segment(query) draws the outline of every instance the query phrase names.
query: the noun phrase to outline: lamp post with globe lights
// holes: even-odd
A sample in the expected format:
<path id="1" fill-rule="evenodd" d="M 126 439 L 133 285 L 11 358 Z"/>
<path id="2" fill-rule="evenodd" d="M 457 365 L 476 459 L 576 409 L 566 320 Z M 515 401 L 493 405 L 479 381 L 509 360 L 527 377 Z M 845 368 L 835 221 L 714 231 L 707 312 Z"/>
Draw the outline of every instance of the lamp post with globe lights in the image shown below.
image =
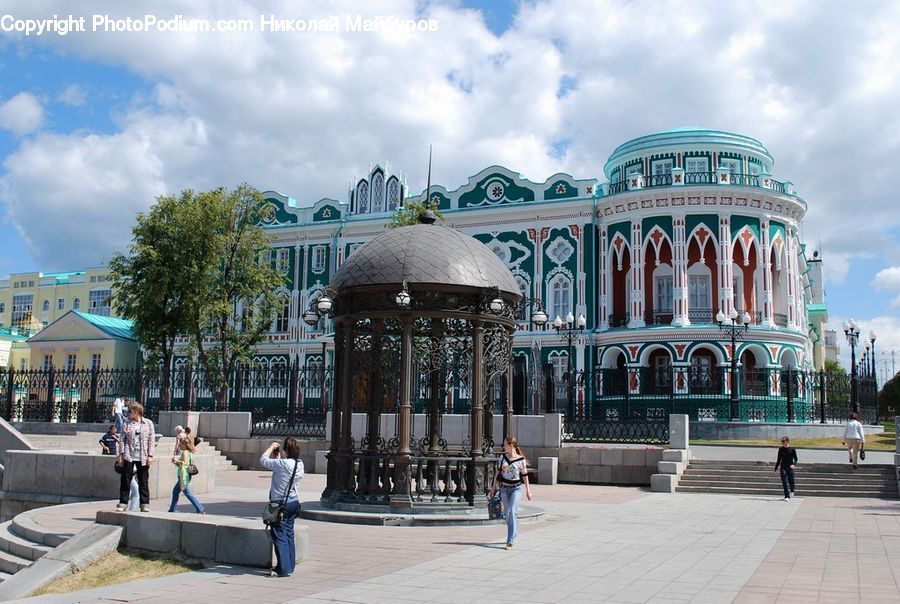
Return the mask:
<path id="1" fill-rule="evenodd" d="M 574 404 L 575 398 L 575 383 L 572 359 L 574 354 L 573 347 L 573 342 L 579 333 L 584 331 L 586 324 L 586 319 L 584 314 L 580 314 L 576 320 L 572 313 L 569 311 L 564 322 L 561 317 L 557 315 L 552 324 L 553 328 L 566 339 L 568 356 L 567 359 L 567 414 L 570 418 L 574 418 L 575 414 L 575 408 Z"/>
<path id="2" fill-rule="evenodd" d="M 849 345 L 851 349 L 851 388 L 850 393 L 851 403 L 851 407 L 854 412 L 858 412 L 857 372 L 856 355 L 856 348 L 859 340 L 860 328 L 852 318 L 843 323 L 843 329 Z"/>
<path id="3" fill-rule="evenodd" d="M 727 316 L 721 311 L 717 313 L 716 320 L 721 331 L 730 336 L 731 350 L 731 384 L 730 393 L 731 421 L 740 421 L 740 398 L 737 371 L 737 353 L 736 348 L 737 340 L 742 337 L 748 331 L 751 318 L 748 312 L 744 312 L 741 316 L 733 307 Z"/>
<path id="4" fill-rule="evenodd" d="M 875 343 L 877 336 L 876 332 L 874 330 L 870 330 L 869 335 L 869 340 L 871 343 L 871 375 L 876 385 L 876 392 L 877 390 L 877 383 L 876 360 Z"/>

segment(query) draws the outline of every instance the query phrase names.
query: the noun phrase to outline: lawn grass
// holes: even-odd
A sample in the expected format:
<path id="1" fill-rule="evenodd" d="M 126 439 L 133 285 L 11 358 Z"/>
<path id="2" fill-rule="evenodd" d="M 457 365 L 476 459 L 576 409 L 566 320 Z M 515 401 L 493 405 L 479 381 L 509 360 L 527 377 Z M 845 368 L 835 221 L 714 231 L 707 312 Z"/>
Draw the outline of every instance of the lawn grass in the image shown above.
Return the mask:
<path id="1" fill-rule="evenodd" d="M 36 591 L 32 595 L 56 594 L 67 593 L 125 583 L 132 581 L 162 577 L 198 569 L 202 565 L 189 565 L 176 561 L 145 554 L 130 554 L 116 551 L 104 556 L 81 571 L 60 578 Z"/>
<path id="2" fill-rule="evenodd" d="M 749 446 L 780 447 L 780 437 L 769 439 L 749 439 L 727 440 L 697 439 L 691 439 L 690 443 L 694 445 L 726 445 Z M 839 436 L 829 438 L 805 439 L 791 439 L 791 445 L 796 448 L 837 449 L 844 449 Z M 892 432 L 885 432 L 874 435 L 867 435 L 865 449 L 872 451 L 895 451 L 895 440 L 896 434 Z"/>

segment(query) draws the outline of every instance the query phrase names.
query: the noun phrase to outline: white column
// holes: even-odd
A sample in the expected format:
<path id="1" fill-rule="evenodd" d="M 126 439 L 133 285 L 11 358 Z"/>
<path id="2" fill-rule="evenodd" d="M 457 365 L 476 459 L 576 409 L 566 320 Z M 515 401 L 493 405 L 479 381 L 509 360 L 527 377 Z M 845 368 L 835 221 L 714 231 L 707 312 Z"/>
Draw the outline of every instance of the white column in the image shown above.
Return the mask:
<path id="1" fill-rule="evenodd" d="M 785 242 L 787 289 L 786 287 L 787 299 L 787 328 L 796 328 L 796 299 L 799 294 L 798 289 L 796 247 L 793 231 L 789 226 L 786 230 Z"/>
<path id="2" fill-rule="evenodd" d="M 758 258 L 758 268 L 761 272 L 763 305 L 762 312 L 762 324 L 769 327 L 774 327 L 773 316 L 773 302 L 771 261 L 770 226 L 770 216 L 765 216 L 760 223 L 761 252 Z"/>
<path id="3" fill-rule="evenodd" d="M 673 219 L 674 242 L 673 257 L 673 325 L 678 326 L 690 325 L 688 309 L 687 261 L 686 239 L 686 232 L 685 218 L 683 214 L 678 214 Z"/>
<path id="4" fill-rule="evenodd" d="M 632 263 L 631 298 L 630 318 L 628 328 L 639 328 L 645 326 L 644 315 L 644 270 L 642 232 L 641 220 L 636 218 L 632 221 L 631 228 Z"/>
<path id="5" fill-rule="evenodd" d="M 609 329 L 609 305 L 608 301 L 610 281 L 611 268 L 608 264 L 608 232 L 606 223 L 600 223 L 600 264 L 594 269 L 599 278 L 599 306 L 600 310 L 599 325 L 599 330 L 604 331 Z"/>
<path id="6" fill-rule="evenodd" d="M 718 256 L 719 280 L 719 311 L 727 315 L 734 306 L 733 297 L 732 254 L 730 222 L 730 215 L 720 215 L 719 220 L 719 252 Z"/>

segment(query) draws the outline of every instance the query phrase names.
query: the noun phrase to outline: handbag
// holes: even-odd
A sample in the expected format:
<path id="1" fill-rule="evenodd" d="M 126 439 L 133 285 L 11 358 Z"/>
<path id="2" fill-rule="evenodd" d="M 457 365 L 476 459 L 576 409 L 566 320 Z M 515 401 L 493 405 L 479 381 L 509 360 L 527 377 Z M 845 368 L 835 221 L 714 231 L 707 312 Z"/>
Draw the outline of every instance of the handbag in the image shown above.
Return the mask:
<path id="1" fill-rule="evenodd" d="M 864 448 L 864 445 L 861 445 L 859 453 L 859 459 L 863 461 L 865 460 L 866 456 Z"/>
<path id="2" fill-rule="evenodd" d="M 295 459 L 295 466 L 285 492 L 284 497 L 281 503 L 271 502 L 267 503 L 263 511 L 262 516 L 263 523 L 270 528 L 278 528 L 283 520 L 285 508 L 290 491 L 293 485 L 299 461 Z"/>
<path id="3" fill-rule="evenodd" d="M 114 471 L 118 474 L 123 474 L 125 465 L 117 460 L 114 463 Z"/>
<path id="4" fill-rule="evenodd" d="M 195 475 L 199 474 L 199 470 L 195 464 L 191 463 L 187 465 L 187 474 L 190 476 L 195 476 Z"/>
<path id="5" fill-rule="evenodd" d="M 493 497 L 489 499 L 487 503 L 489 519 L 493 520 L 496 519 L 502 519 L 505 517 L 501 498 L 498 492 Z"/>

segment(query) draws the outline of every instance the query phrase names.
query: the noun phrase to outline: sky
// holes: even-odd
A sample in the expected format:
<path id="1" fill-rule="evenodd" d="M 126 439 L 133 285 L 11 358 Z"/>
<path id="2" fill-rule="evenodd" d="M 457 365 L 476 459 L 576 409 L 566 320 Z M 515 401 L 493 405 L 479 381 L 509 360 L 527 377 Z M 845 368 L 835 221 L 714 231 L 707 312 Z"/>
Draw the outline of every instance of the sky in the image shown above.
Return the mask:
<path id="1" fill-rule="evenodd" d="M 801 235 L 824 259 L 830 322 L 835 329 L 852 316 L 866 334 L 875 329 L 879 364 L 900 346 L 900 229 L 895 171 L 900 159 L 900 38 L 892 29 L 900 20 L 900 2 L 788 0 L 784 2 L 509 0 L 491 2 L 388 0 L 365 3 L 276 0 L 183 0 L 68 2 L 61 0 L 4 0 L 0 13 L 0 275 L 35 270 L 49 272 L 103 265 L 114 252 L 126 250 L 135 213 L 147 209 L 158 195 L 248 182 L 262 190 L 278 190 L 308 205 L 323 197 L 345 199 L 349 182 L 378 162 L 406 175 L 412 192 L 424 189 L 429 145 L 434 145 L 434 181 L 454 189 L 487 165 L 500 164 L 538 182 L 561 170 L 578 178 L 600 177 L 610 151 L 630 138 L 676 127 L 698 126 L 742 133 L 761 140 L 776 159 L 774 177 L 792 182 L 809 207 Z M 352 26 L 358 16 L 364 21 L 432 20 L 426 31 L 359 31 Z M 64 19 L 85 17 L 85 31 L 21 32 L 29 20 Z M 190 19 L 203 19 L 223 30 L 247 19 L 253 31 L 186 31 Z M 271 24 L 301 19 L 306 30 L 274 32 Z M 179 30 L 139 29 L 148 15 Z M 333 31 L 309 31 L 309 19 L 337 25 Z"/>

